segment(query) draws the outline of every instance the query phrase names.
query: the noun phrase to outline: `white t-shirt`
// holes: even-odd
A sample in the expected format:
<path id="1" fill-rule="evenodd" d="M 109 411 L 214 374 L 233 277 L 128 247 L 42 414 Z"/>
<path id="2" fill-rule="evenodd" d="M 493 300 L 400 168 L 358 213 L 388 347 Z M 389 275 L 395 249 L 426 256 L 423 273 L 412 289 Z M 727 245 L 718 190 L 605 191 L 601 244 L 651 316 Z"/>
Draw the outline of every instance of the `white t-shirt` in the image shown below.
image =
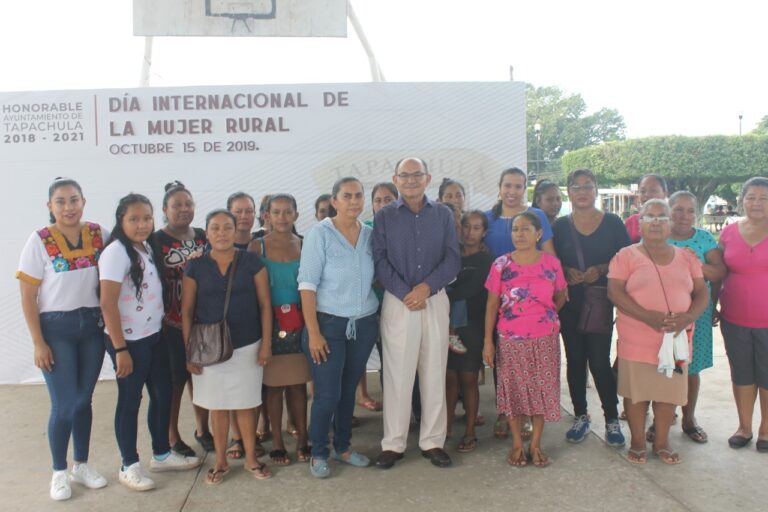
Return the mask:
<path id="1" fill-rule="evenodd" d="M 107 280 L 121 283 L 121 288 L 118 303 L 124 337 L 128 342 L 142 339 L 156 333 L 161 329 L 161 324 L 164 312 L 161 283 L 157 269 L 153 262 L 151 249 L 145 241 L 144 246 L 146 252 L 138 251 L 144 271 L 142 283 L 142 292 L 140 301 L 136 297 L 136 289 L 130 276 L 130 259 L 122 242 L 116 240 L 105 248 L 99 259 L 98 266 L 101 280 Z M 105 327 L 105 332 L 109 333 Z"/>
<path id="2" fill-rule="evenodd" d="M 46 227 L 32 233 L 22 251 L 16 277 L 31 284 L 39 286 L 37 300 L 39 312 L 72 311 L 85 307 L 91 308 L 100 306 L 97 291 L 99 284 L 97 264 L 109 234 L 105 229 L 94 223 L 85 222 L 81 232 L 81 247 L 71 250 L 65 238 L 56 228 Z"/>

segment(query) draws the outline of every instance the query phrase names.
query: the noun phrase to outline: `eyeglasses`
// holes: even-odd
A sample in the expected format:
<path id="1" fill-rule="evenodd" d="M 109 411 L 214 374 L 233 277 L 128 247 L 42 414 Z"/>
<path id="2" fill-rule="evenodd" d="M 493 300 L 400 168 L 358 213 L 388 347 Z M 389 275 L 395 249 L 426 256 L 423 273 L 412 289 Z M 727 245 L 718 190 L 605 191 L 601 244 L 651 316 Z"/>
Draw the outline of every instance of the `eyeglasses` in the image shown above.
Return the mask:
<path id="1" fill-rule="evenodd" d="M 595 186 L 591 184 L 587 184 L 589 185 L 572 185 L 568 188 L 572 191 L 575 192 L 583 191 L 587 192 L 591 192 L 595 190 Z"/>
<path id="2" fill-rule="evenodd" d="M 415 173 L 399 173 L 396 175 L 399 180 L 406 181 L 410 180 L 415 181 L 419 181 L 424 178 L 427 174 L 423 172 L 417 172 Z"/>
<path id="3" fill-rule="evenodd" d="M 641 221 L 645 223 L 652 223 L 656 222 L 661 223 L 667 223 L 670 221 L 670 217 L 666 216 L 660 216 L 656 217 L 647 215 L 645 215 L 641 217 Z"/>

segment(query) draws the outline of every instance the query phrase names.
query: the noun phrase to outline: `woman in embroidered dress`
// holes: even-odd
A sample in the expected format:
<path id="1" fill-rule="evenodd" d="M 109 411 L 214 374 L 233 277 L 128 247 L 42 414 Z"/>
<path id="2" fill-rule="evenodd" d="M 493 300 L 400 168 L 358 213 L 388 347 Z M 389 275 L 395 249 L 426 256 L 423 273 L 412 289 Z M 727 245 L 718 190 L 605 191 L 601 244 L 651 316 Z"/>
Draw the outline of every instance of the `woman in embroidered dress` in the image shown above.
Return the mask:
<path id="1" fill-rule="evenodd" d="M 48 437 L 53 463 L 53 475 L 50 486 L 50 497 L 56 501 L 71 498 L 70 481 L 95 489 L 106 486 L 108 482 L 88 462 L 92 417 L 92 394 L 102 366 L 104 355 L 101 315 L 97 293 L 98 283 L 97 261 L 104 247 L 105 232 L 98 224 L 81 221 L 85 202 L 80 185 L 72 179 L 58 178 L 49 186 L 50 225 L 32 233 L 22 252 L 16 276 L 20 283 L 22 308 L 34 346 L 34 364 L 42 370 L 51 401 L 51 410 L 48 423 Z M 74 447 L 74 464 L 71 473 L 67 473 L 67 452 L 71 434 Z"/>
<path id="2" fill-rule="evenodd" d="M 541 447 L 541 440 L 545 421 L 560 421 L 560 356 L 558 311 L 566 301 L 567 286 L 560 263 L 554 256 L 536 249 L 543 232 L 539 216 L 531 212 L 523 212 L 512 218 L 512 235 L 515 251 L 495 259 L 486 282 L 488 297 L 486 308 L 483 357 L 488 366 L 497 367 L 497 412 L 507 417 L 513 438 L 507 461 L 510 465 L 525 466 L 529 458 L 537 466 L 545 466 L 551 462 Z M 523 443 L 521 416 L 532 417 L 533 431 L 527 454 Z M 494 346 L 494 330 L 498 332 L 498 355 Z"/>

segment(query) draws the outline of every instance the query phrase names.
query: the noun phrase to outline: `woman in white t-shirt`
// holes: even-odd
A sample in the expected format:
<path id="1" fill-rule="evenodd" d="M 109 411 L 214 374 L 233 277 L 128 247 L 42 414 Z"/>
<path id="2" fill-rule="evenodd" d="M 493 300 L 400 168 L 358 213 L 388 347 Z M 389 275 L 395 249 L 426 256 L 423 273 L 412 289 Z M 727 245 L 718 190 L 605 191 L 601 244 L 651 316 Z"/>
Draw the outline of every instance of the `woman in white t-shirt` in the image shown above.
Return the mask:
<path id="1" fill-rule="evenodd" d="M 92 420 L 91 398 L 103 363 L 104 352 L 101 316 L 97 294 L 98 282 L 97 261 L 104 247 L 105 232 L 98 224 L 82 221 L 85 199 L 77 181 L 59 177 L 49 186 L 50 225 L 32 233 L 22 251 L 16 276 L 20 283 L 22 307 L 34 346 L 35 365 L 41 369 L 51 398 L 51 411 L 48 424 L 48 438 L 53 461 L 53 475 L 50 487 L 51 499 L 64 500 L 71 497 L 70 479 L 89 488 L 99 488 L 107 485 L 106 479 L 87 464 Z M 67 473 L 67 453 L 70 435 L 73 439 L 74 463 L 71 473 Z"/>
<path id="2" fill-rule="evenodd" d="M 154 230 L 153 207 L 144 195 L 130 194 L 121 199 L 116 210 L 116 220 L 110 242 L 99 259 L 100 302 L 106 326 L 107 340 L 106 347 L 116 370 L 118 393 L 115 416 L 115 432 L 122 459 L 119 481 L 129 488 L 139 491 L 154 489 L 155 483 L 142 472 L 136 447 L 138 414 L 143 388 L 146 384 L 149 397 L 148 418 L 153 455 L 149 465 L 151 471 L 165 471 L 191 469 L 200 465 L 201 460 L 195 457 L 186 457 L 170 450 L 168 432 L 170 418 L 171 386 L 168 350 L 160 341 L 160 332 L 164 311 L 161 282 L 157 264 L 158 259 L 148 241 Z"/>

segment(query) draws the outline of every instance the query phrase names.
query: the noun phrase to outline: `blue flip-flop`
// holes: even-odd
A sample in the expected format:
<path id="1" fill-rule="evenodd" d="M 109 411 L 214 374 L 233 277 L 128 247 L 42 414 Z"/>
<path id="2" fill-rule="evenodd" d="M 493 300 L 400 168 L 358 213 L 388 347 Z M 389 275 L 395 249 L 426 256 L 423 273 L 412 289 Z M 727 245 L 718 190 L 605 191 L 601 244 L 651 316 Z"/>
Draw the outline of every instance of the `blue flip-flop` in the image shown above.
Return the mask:
<path id="1" fill-rule="evenodd" d="M 354 451 L 350 452 L 349 458 L 344 458 L 339 454 L 334 451 L 331 457 L 335 460 L 352 465 L 358 467 L 366 467 L 370 465 L 370 461 L 368 457 L 358 452 Z"/>

